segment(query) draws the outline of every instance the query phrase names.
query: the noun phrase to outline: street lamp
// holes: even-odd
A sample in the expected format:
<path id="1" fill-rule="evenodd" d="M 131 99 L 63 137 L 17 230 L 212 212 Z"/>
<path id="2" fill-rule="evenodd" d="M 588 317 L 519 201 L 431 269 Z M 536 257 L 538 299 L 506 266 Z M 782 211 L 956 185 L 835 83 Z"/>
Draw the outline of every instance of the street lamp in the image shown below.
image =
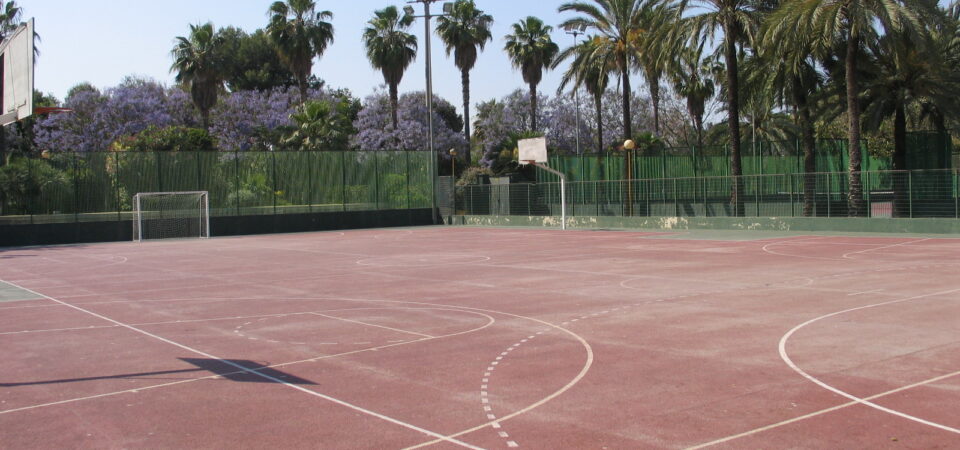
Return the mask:
<path id="1" fill-rule="evenodd" d="M 581 154 L 580 133 L 580 114 L 579 91 L 579 86 L 575 86 L 574 90 L 576 113 L 576 145 L 577 155 Z M 564 27 L 566 33 L 574 36 L 574 45 L 576 46 L 578 42 L 578 36 L 584 34 L 587 27 L 583 24 L 576 25 L 570 24 Z"/>
<path id="2" fill-rule="evenodd" d="M 430 4 L 440 0 L 409 0 L 408 5 L 403 8 L 405 13 L 409 16 L 416 18 L 423 18 L 425 26 L 426 80 L 426 100 L 428 112 L 428 147 L 431 157 L 431 169 L 433 185 L 433 211 L 437 210 L 436 185 L 438 172 L 435 167 L 438 156 L 434 147 L 433 104 L 431 54 L 431 39 L 430 18 L 447 15 L 452 11 L 453 4 L 448 2 L 443 4 L 443 14 L 437 14 L 431 15 L 430 10 Z M 410 5 L 415 3 L 422 3 L 424 6 L 424 14 L 420 16 L 415 15 L 414 7 Z M 434 223 L 436 223 L 436 214 L 434 213 Z"/>
<path id="3" fill-rule="evenodd" d="M 450 149 L 449 154 L 451 158 L 451 175 L 452 179 L 456 180 L 455 169 L 455 164 L 457 153 L 458 152 L 454 149 Z"/>

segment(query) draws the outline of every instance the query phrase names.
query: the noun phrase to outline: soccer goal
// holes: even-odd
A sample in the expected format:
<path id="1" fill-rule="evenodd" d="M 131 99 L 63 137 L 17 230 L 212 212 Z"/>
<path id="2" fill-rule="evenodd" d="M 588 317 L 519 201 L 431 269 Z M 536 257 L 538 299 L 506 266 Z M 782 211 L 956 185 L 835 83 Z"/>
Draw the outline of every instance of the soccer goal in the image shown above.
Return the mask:
<path id="1" fill-rule="evenodd" d="M 191 191 L 189 192 L 165 192 L 137 193 L 133 198 L 133 240 L 138 241 L 153 239 L 192 238 L 210 238 L 209 215 L 209 197 L 207 191 Z"/>

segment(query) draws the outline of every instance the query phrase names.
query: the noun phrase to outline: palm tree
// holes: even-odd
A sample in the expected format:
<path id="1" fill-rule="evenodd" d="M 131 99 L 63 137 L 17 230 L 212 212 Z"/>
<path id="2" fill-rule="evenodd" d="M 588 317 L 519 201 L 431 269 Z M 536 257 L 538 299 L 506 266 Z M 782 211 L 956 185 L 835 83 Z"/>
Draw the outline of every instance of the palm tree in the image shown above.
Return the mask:
<path id="1" fill-rule="evenodd" d="M 221 35 L 216 32 L 212 23 L 208 23 L 200 25 L 190 25 L 190 33 L 188 37 L 178 36 L 176 40 L 176 44 L 171 53 L 174 59 L 170 70 L 177 73 L 176 82 L 189 86 L 192 100 L 199 111 L 205 128 L 209 128 L 209 117 L 210 109 L 217 104 L 219 91 L 222 87 L 224 78 L 221 65 L 222 57 L 223 39 Z"/>
<path id="2" fill-rule="evenodd" d="M 631 92 L 629 71 L 637 64 L 636 57 L 641 50 L 637 47 L 638 41 L 635 36 L 642 25 L 642 14 L 654 0 L 593 0 L 594 4 L 583 2 L 565 3 L 558 8 L 560 12 L 572 11 L 583 15 L 561 23 L 562 27 L 572 26 L 577 27 L 584 26 L 595 31 L 602 46 L 602 51 L 608 53 L 616 63 L 622 83 L 623 119 L 624 139 L 632 138 L 632 119 L 630 103 Z"/>
<path id="3" fill-rule="evenodd" d="M 554 61 L 553 68 L 557 67 L 561 62 L 571 57 L 573 58 L 570 65 L 564 74 L 557 92 L 561 93 L 567 85 L 572 83 L 572 89 L 584 88 L 593 96 L 597 129 L 597 152 L 603 152 L 602 97 L 609 84 L 609 74 L 617 70 L 616 63 L 608 52 L 604 52 L 604 45 L 601 39 L 593 37 L 566 49 L 561 52 Z"/>
<path id="4" fill-rule="evenodd" d="M 520 69 L 524 80 L 530 87 L 531 109 L 531 131 L 537 131 L 537 86 L 542 78 L 543 70 L 550 67 L 559 50 L 558 45 L 551 40 L 550 33 L 553 27 L 545 25 L 539 18 L 531 16 L 513 25 L 513 34 L 507 35 L 504 49 L 509 56 L 514 66 Z"/>
<path id="5" fill-rule="evenodd" d="M 400 16 L 398 9 L 394 6 L 390 6 L 374 12 L 374 17 L 368 22 L 369 26 L 364 31 L 363 36 L 368 58 L 374 67 L 381 70 L 384 80 L 388 84 L 392 119 L 394 129 L 398 128 L 398 93 L 397 88 L 406 70 L 415 58 L 417 50 L 417 37 L 405 31 L 413 22 L 414 18 L 406 14 Z"/>
<path id="6" fill-rule="evenodd" d="M 3 11 L 0 15 L 0 40 L 4 39 L 19 27 L 22 14 L 22 8 L 15 4 L 17 2 L 10 0 L 3 5 Z"/>
<path id="7" fill-rule="evenodd" d="M 461 78 L 463 98 L 464 133 L 468 144 L 470 141 L 470 81 L 469 74 L 476 62 L 479 51 L 483 50 L 487 41 L 493 40 L 490 28 L 493 23 L 493 17 L 476 8 L 474 0 L 458 0 L 454 3 L 450 14 L 438 18 L 437 32 L 446 45 L 447 55 L 454 54 L 454 62 L 461 72 Z M 465 152 L 465 161 L 470 161 L 470 150 L 469 145 Z"/>
<path id="8" fill-rule="evenodd" d="M 283 143 L 296 146 L 301 150 L 345 150 L 347 146 L 351 132 L 355 132 L 348 115 L 337 108 L 341 105 L 328 101 L 309 101 L 299 106 L 289 117 L 296 126 L 283 139 Z"/>
<path id="9" fill-rule="evenodd" d="M 706 103 L 715 93 L 715 85 L 711 75 L 715 69 L 712 60 L 702 58 L 703 46 L 682 46 L 672 63 L 666 70 L 673 87 L 674 92 L 685 100 L 687 111 L 694 126 L 696 137 L 696 145 L 702 148 L 704 144 L 703 137 L 704 128 L 703 121 L 706 110 Z"/>
<path id="10" fill-rule="evenodd" d="M 858 73 L 858 61 L 862 56 L 862 48 L 878 39 L 880 28 L 889 32 L 894 31 L 917 32 L 922 29 L 918 17 L 918 11 L 927 11 L 927 3 L 921 0 L 806 0 L 784 3 L 781 7 L 782 20 L 773 28 L 773 33 L 794 33 L 799 38 L 810 42 L 814 53 L 824 57 L 839 47 L 843 48 L 844 73 L 846 92 L 846 108 L 848 119 L 849 180 L 848 211 L 850 216 L 861 216 L 865 214 L 861 174 L 861 107 L 859 97 L 861 91 Z"/>
<path id="11" fill-rule="evenodd" d="M 951 54 L 960 51 L 960 42 L 946 42 L 936 38 L 935 33 L 928 37 L 916 37 L 906 33 L 892 32 L 883 36 L 877 41 L 868 46 L 869 57 L 863 63 L 867 67 L 862 102 L 864 106 L 865 126 L 876 130 L 892 116 L 894 149 L 892 158 L 894 170 L 907 170 L 907 146 L 906 139 L 908 110 L 921 111 L 933 117 L 935 122 L 942 122 L 941 117 L 960 113 L 960 102 L 955 95 L 960 89 L 960 68 L 955 64 L 950 64 Z M 903 176 L 894 179 L 894 216 L 901 217 L 908 215 L 907 183 Z"/>
<path id="12" fill-rule="evenodd" d="M 756 8 L 757 4 L 748 0 L 694 0 L 695 7 L 706 11 L 686 19 L 686 30 L 694 40 L 700 41 L 720 39 L 725 64 L 727 120 L 729 135 L 731 174 L 734 178 L 730 202 L 735 216 L 744 216 L 743 194 L 744 190 L 742 175 L 740 119 L 740 87 L 738 62 L 738 46 L 751 37 L 759 22 L 759 15 Z M 718 31 L 722 32 L 722 37 L 716 36 Z"/>
<path id="13" fill-rule="evenodd" d="M 650 2 L 641 3 L 639 27 L 630 35 L 637 50 L 636 61 L 643 73 L 649 88 L 653 109 L 654 135 L 660 137 L 660 81 L 664 74 L 675 57 L 673 36 L 677 25 L 682 21 L 679 5 L 671 0 L 655 0 Z"/>
<path id="14" fill-rule="evenodd" d="M 332 24 L 326 21 L 332 19 L 333 15 L 328 11 L 315 12 L 316 5 L 313 0 L 288 0 L 274 2 L 267 11 L 270 17 L 267 32 L 281 59 L 290 69 L 297 81 L 302 103 L 307 101 L 307 81 L 311 74 L 314 57 L 320 57 L 334 38 L 334 30 Z"/>

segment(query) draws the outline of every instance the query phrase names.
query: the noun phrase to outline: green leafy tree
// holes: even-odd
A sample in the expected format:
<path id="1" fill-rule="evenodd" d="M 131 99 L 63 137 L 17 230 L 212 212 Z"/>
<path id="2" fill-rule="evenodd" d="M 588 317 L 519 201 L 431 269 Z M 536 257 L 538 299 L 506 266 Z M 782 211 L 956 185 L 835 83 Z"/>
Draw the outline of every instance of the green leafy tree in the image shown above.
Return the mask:
<path id="1" fill-rule="evenodd" d="M 772 32 L 784 34 L 791 33 L 798 39 L 809 42 L 814 53 L 821 57 L 831 54 L 838 48 L 842 48 L 843 72 L 846 92 L 845 99 L 848 122 L 849 175 L 848 210 L 850 216 L 862 216 L 866 213 L 861 175 L 861 106 L 860 102 L 861 86 L 858 64 L 863 58 L 863 49 L 878 39 L 882 30 L 889 32 L 923 33 L 923 29 L 918 16 L 929 12 L 930 4 L 922 0 L 806 0 L 808 1 L 784 2 L 777 14 L 781 16 Z"/>
<path id="2" fill-rule="evenodd" d="M 223 57 L 223 38 L 215 32 L 213 24 L 209 22 L 201 25 L 190 25 L 190 33 L 188 37 L 178 36 L 172 54 L 174 61 L 170 72 L 177 72 L 176 81 L 189 87 L 192 100 L 194 104 L 200 112 L 204 128 L 209 128 L 210 122 L 210 110 L 216 105 L 219 93 L 223 85 L 223 75 L 221 62 Z"/>
<path id="3" fill-rule="evenodd" d="M 617 70 L 616 62 L 610 52 L 605 51 L 605 46 L 602 38 L 593 37 L 564 50 L 559 54 L 554 63 L 554 69 L 564 60 L 572 58 L 571 63 L 561 79 L 561 83 L 558 89 L 558 95 L 567 85 L 572 83 L 574 89 L 585 88 L 593 98 L 596 117 L 597 135 L 597 152 L 603 152 L 603 122 L 602 118 L 603 106 L 603 95 L 609 84 L 609 75 Z"/>
<path id="4" fill-rule="evenodd" d="M 675 93 L 684 99 L 687 111 L 693 124 L 696 135 L 696 145 L 702 148 L 704 144 L 703 136 L 704 130 L 704 117 L 706 110 L 706 103 L 715 93 L 715 85 L 712 75 L 716 68 L 712 58 L 703 58 L 703 47 L 699 45 L 681 47 L 676 57 L 667 69 L 667 73 Z"/>
<path id="5" fill-rule="evenodd" d="M 513 65 L 521 70 L 523 80 L 529 85 L 531 104 L 531 131 L 537 131 L 537 86 L 542 79 L 543 71 L 551 66 L 559 51 L 558 45 L 551 40 L 550 33 L 553 28 L 544 24 L 541 20 L 530 15 L 525 19 L 513 25 L 513 33 L 506 36 L 506 44 L 504 49 L 509 56 Z"/>
<path id="6" fill-rule="evenodd" d="M 292 72 L 280 59 L 265 31 L 259 29 L 250 34 L 236 27 L 226 27 L 217 32 L 224 38 L 224 53 L 231 56 L 223 60 L 224 72 L 224 79 L 227 87 L 232 91 L 252 90 L 265 91 L 277 87 L 297 86 L 297 82 Z"/>
<path id="7" fill-rule="evenodd" d="M 392 121 L 395 130 L 398 126 L 398 86 L 406 70 L 416 57 L 417 47 L 417 40 L 415 36 L 407 32 L 414 20 L 412 16 L 405 14 L 401 16 L 396 6 L 390 6 L 381 10 L 377 10 L 365 29 L 363 35 L 363 40 L 366 47 L 367 56 L 373 67 L 380 70 L 389 90 Z"/>
<path id="8" fill-rule="evenodd" d="M 159 127 L 152 125 L 139 133 L 120 138 L 121 142 L 115 144 L 116 148 L 128 151 L 145 152 L 182 152 L 205 151 L 215 151 L 216 147 L 213 139 L 206 129 L 192 128 L 180 126 Z"/>
<path id="9" fill-rule="evenodd" d="M 740 118 L 740 77 L 738 53 L 738 45 L 751 39 L 759 24 L 760 16 L 757 3 L 745 0 L 697 0 L 693 2 L 695 10 L 701 12 L 685 20 L 685 32 L 696 42 L 719 40 L 724 60 L 726 78 L 725 82 L 727 117 L 729 136 L 731 175 L 735 177 L 732 189 L 730 203 L 736 216 L 744 216 L 743 194 L 744 188 L 742 174 Z M 689 5 L 684 4 L 683 10 Z"/>
<path id="10" fill-rule="evenodd" d="M 483 50 L 487 41 L 493 40 L 490 30 L 493 23 L 493 17 L 476 8 L 474 0 L 457 0 L 453 5 L 451 14 L 438 18 L 437 32 L 445 44 L 447 55 L 454 54 L 454 63 L 461 72 L 461 79 L 463 98 L 464 133 L 466 140 L 470 143 L 470 73 L 476 62 L 479 52 Z M 469 146 L 465 151 L 464 157 L 466 161 L 471 161 Z"/>
<path id="11" fill-rule="evenodd" d="M 334 15 L 328 11 L 316 12 L 316 3 L 312 0 L 288 0 L 273 2 L 268 12 L 270 18 L 266 31 L 282 61 L 287 65 L 296 78 L 301 98 L 301 103 L 306 103 L 308 94 L 308 83 L 312 69 L 314 57 L 320 57 L 334 38 L 334 30 L 332 24 L 328 22 Z"/>
<path id="12" fill-rule="evenodd" d="M 558 8 L 560 12 L 571 12 L 580 13 L 579 17 L 565 21 L 561 26 L 584 26 L 596 32 L 597 46 L 596 52 L 605 53 L 616 62 L 622 84 L 622 89 L 624 140 L 633 136 L 632 124 L 630 72 L 638 63 L 637 56 L 642 51 L 637 45 L 641 42 L 636 37 L 642 26 L 645 10 L 655 3 L 650 0 L 593 0 L 592 3 L 584 2 L 565 3 Z"/>

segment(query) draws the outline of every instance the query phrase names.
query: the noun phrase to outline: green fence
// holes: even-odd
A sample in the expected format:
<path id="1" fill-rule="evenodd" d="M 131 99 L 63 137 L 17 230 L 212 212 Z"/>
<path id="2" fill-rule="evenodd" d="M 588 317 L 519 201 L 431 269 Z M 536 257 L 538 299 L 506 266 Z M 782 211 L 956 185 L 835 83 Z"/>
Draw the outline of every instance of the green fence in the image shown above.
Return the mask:
<path id="1" fill-rule="evenodd" d="M 432 207 L 430 161 L 429 152 L 252 152 L 234 153 L 212 152 L 92 152 L 88 153 L 56 153 L 45 159 L 14 159 L 0 170 L 0 223 L 37 223 L 124 220 L 129 218 L 132 196 L 139 192 L 190 191 L 202 190 L 210 193 L 211 215 L 217 216 L 426 208 Z"/>
<path id="2" fill-rule="evenodd" d="M 727 146 L 713 146 L 704 148 L 671 148 L 642 151 L 599 154 L 586 154 L 578 156 L 551 156 L 548 161 L 551 167 L 564 173 L 569 181 L 609 181 L 626 179 L 625 157 L 632 158 L 632 178 L 642 179 L 663 178 L 730 176 L 730 165 Z M 803 154 L 799 141 L 783 142 L 748 142 L 743 144 L 741 161 L 744 175 L 785 174 L 803 173 Z M 954 167 L 951 159 L 952 147 L 950 138 L 939 134 L 915 132 L 907 135 L 908 154 L 907 170 L 949 169 Z M 821 173 L 847 171 L 849 162 L 846 139 L 819 139 L 817 143 L 816 172 Z M 873 156 L 865 143 L 862 150 L 862 170 L 866 172 L 892 170 L 891 158 Z M 538 180 L 546 182 L 550 178 L 538 173 Z"/>
<path id="3" fill-rule="evenodd" d="M 567 213 L 572 216 L 724 217 L 734 215 L 730 199 L 734 177 L 687 177 L 673 178 L 570 182 L 566 184 Z M 833 173 L 752 175 L 741 177 L 744 184 L 743 204 L 745 216 L 750 217 L 846 217 L 850 177 L 844 172 Z M 860 173 L 867 213 L 871 217 L 925 217 L 960 218 L 960 177 L 956 170 L 930 170 L 926 171 L 880 171 Z M 560 216 L 560 185 L 557 181 L 500 185 L 474 185 L 458 188 L 456 209 L 459 215 L 473 215 Z M 808 180 L 811 184 L 810 195 L 805 197 L 804 185 Z"/>

